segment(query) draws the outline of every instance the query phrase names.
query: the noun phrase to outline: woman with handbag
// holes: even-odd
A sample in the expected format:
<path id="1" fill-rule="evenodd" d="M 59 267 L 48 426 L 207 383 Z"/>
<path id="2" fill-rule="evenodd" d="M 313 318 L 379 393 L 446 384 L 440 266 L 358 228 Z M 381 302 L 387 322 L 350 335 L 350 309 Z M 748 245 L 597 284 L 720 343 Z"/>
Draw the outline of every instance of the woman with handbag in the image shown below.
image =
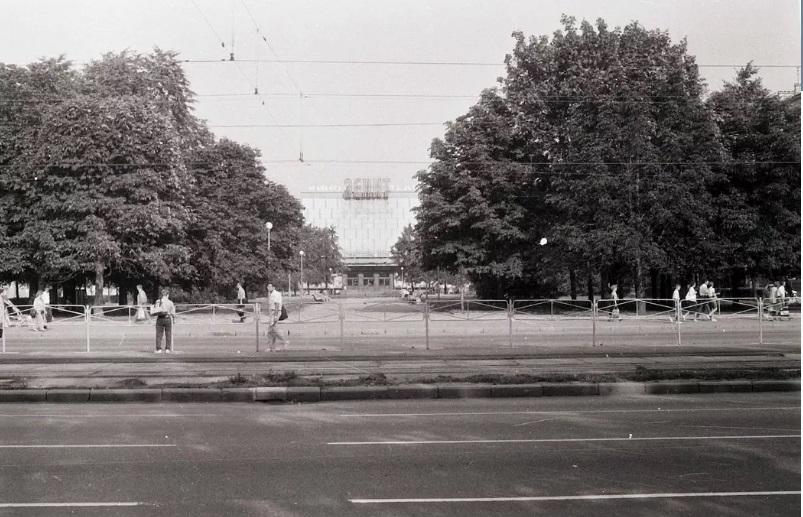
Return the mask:
<path id="1" fill-rule="evenodd" d="M 137 285 L 137 311 L 135 320 L 138 322 L 143 321 L 150 321 L 150 316 L 148 310 L 146 309 L 147 303 L 147 296 L 144 290 L 142 285 Z"/>

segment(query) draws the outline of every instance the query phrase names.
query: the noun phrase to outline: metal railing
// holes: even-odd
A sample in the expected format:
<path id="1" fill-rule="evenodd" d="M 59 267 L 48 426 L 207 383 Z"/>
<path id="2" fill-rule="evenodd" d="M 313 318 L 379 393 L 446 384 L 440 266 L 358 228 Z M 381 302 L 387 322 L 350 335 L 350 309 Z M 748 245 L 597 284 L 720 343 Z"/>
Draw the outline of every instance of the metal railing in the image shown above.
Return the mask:
<path id="1" fill-rule="evenodd" d="M 453 342 L 461 338 L 476 338 L 479 332 L 507 341 L 508 346 L 541 344 L 573 338 L 576 343 L 588 338 L 595 347 L 600 337 L 610 342 L 630 334 L 670 344 L 681 345 L 684 334 L 694 339 L 712 338 L 712 327 L 684 325 L 695 320 L 722 320 L 717 328 L 725 332 L 731 327 L 756 332 L 759 345 L 764 343 L 765 326 L 769 320 L 789 319 L 788 306 L 780 303 L 771 304 L 760 298 L 715 298 L 676 302 L 667 299 L 571 300 L 562 299 L 504 300 L 426 300 L 416 303 L 398 299 L 370 301 L 289 302 L 286 306 L 289 317 L 282 322 L 282 329 L 308 337 L 307 342 L 339 339 L 341 351 L 346 349 L 346 337 L 366 328 L 381 328 L 392 339 L 402 329 L 413 329 L 417 340 L 424 339 L 426 348 L 430 350 L 431 338 Z M 53 316 L 47 324 L 53 330 L 61 330 L 60 339 L 85 340 L 85 351 L 92 351 L 93 341 L 117 339 L 116 328 L 123 337 L 116 347 L 121 348 L 127 331 L 142 343 L 147 337 L 143 329 L 149 322 L 136 321 L 138 306 L 97 306 L 49 305 L 47 310 Z M 267 322 L 259 303 L 243 304 L 177 304 L 172 336 L 176 336 L 176 329 L 199 328 L 243 328 L 244 332 L 235 331 L 239 344 L 253 334 L 255 351 L 260 352 L 260 326 Z M 14 331 L 13 343 L 37 344 L 16 329 L 37 329 L 30 305 L 22 305 L 13 313 L 8 312 L 3 324 Z M 180 337 L 188 343 L 199 336 L 190 333 Z M 7 331 L 2 333 L 2 351 L 6 352 Z M 233 340 L 220 340 L 224 344 Z"/>

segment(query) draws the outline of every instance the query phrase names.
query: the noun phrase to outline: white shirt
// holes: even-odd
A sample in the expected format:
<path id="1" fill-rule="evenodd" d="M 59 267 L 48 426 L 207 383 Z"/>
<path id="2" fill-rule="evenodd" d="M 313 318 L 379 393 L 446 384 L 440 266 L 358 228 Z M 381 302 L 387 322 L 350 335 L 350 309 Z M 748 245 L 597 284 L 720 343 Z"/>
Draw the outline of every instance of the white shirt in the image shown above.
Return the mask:
<path id="1" fill-rule="evenodd" d="M 685 298 L 686 300 L 695 301 L 696 301 L 696 294 L 695 290 L 693 286 L 691 286 L 688 291 Z"/>
<path id="2" fill-rule="evenodd" d="M 275 290 L 269 294 L 269 311 L 276 311 L 277 315 L 281 312 L 282 306 L 282 294 L 277 290 Z"/>
<path id="3" fill-rule="evenodd" d="M 35 311 L 39 312 L 43 312 L 45 309 L 45 304 L 42 299 L 42 295 L 35 297 L 33 304 L 33 307 Z"/>
<path id="4" fill-rule="evenodd" d="M 172 301 L 166 298 L 162 298 L 158 300 L 151 313 L 155 315 L 175 315 L 175 307 Z"/>
<path id="5" fill-rule="evenodd" d="M 783 299 L 786 297 L 785 288 L 784 286 L 779 286 L 777 292 L 777 298 L 782 299 Z"/>
<path id="6" fill-rule="evenodd" d="M 703 298 L 709 296 L 707 284 L 702 284 L 699 288 L 699 296 Z"/>
<path id="7" fill-rule="evenodd" d="M 680 299 L 680 294 L 679 289 L 675 289 L 672 296 L 673 301 L 679 301 Z"/>
<path id="8" fill-rule="evenodd" d="M 50 296 L 49 291 L 46 290 L 42 292 L 41 298 L 45 305 L 49 305 L 50 303 Z"/>
<path id="9" fill-rule="evenodd" d="M 246 298 L 246 294 L 244 289 L 241 285 L 239 288 L 238 286 L 238 300 L 245 300 Z"/>

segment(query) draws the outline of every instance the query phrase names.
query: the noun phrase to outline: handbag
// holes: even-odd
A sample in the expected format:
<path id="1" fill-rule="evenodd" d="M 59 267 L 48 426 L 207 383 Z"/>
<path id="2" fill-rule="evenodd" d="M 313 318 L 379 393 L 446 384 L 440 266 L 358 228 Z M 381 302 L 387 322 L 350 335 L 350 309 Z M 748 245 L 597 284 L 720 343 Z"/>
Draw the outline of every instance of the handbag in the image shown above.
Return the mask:
<path id="1" fill-rule="evenodd" d="M 282 306 L 280 315 L 278 319 L 280 321 L 282 321 L 288 318 L 288 315 L 286 310 L 284 306 Z"/>

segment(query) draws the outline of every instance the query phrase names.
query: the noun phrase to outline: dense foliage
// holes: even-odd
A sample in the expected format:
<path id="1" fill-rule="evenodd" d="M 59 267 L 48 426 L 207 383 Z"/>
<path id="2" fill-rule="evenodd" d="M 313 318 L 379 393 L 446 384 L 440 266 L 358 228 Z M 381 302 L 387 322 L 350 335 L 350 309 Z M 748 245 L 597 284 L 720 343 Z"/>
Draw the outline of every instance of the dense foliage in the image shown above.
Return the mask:
<path id="1" fill-rule="evenodd" d="M 647 31 L 636 23 L 610 31 L 602 19 L 594 26 L 564 16 L 562 29 L 551 37 L 529 37 L 514 32 L 515 48 L 506 59 L 507 73 L 497 89 L 485 91 L 468 113 L 449 124 L 444 138 L 434 140 L 430 151 L 435 164 L 418 173 L 421 205 L 415 230 L 425 270 L 437 267 L 469 274 L 483 296 L 551 296 L 564 292 L 567 278 L 572 296 L 583 281 L 589 295 L 607 295 L 606 286 L 614 282 L 641 298 L 649 286 L 653 296 L 668 296 L 675 280 L 685 284 L 697 274 L 736 281 L 753 275 L 799 275 L 800 249 L 799 103 L 790 108 L 750 80 L 752 69 L 707 101 L 697 67 L 684 42 L 674 45 L 664 31 Z"/>
<path id="2" fill-rule="evenodd" d="M 68 287 L 92 280 L 101 291 L 105 282 L 112 282 L 129 292 L 140 282 L 153 292 L 158 285 L 180 286 L 194 298 L 231 297 L 237 281 L 256 291 L 272 279 L 285 279 L 287 270 L 297 270 L 296 254 L 305 230 L 300 203 L 282 186 L 266 180 L 257 150 L 225 139 L 218 141 L 193 113 L 193 94 L 175 54 L 157 49 L 151 54 L 108 54 L 78 70 L 63 58 L 44 60 L 24 67 L 0 65 L 0 250 L 0 280 L 26 280 L 36 289 L 41 283 Z M 267 243 L 266 221 L 274 223 L 270 250 Z M 337 258 L 333 252 L 331 266 L 339 266 Z"/>

